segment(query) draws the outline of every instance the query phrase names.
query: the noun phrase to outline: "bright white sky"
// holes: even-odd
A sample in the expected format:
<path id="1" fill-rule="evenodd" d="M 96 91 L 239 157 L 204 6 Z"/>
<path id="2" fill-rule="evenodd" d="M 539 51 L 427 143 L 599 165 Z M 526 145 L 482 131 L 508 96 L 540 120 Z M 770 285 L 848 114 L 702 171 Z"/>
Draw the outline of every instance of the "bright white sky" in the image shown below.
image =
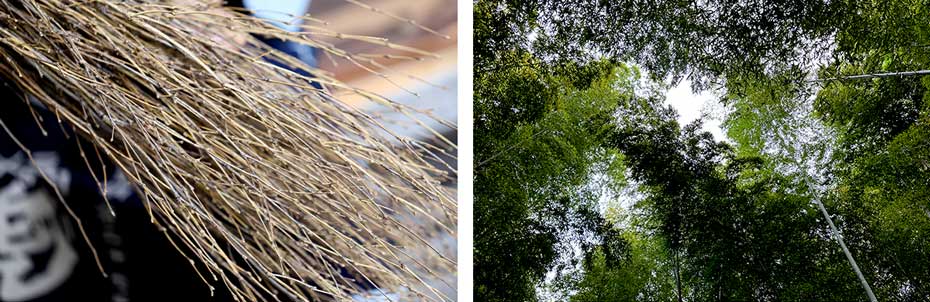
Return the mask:
<path id="1" fill-rule="evenodd" d="M 667 91 L 666 96 L 666 103 L 674 107 L 678 112 L 678 120 L 680 125 L 683 126 L 696 120 L 706 113 L 703 125 L 704 130 L 712 133 L 717 141 L 726 140 L 725 132 L 721 127 L 720 114 L 713 114 L 720 111 L 719 106 L 716 102 L 718 98 L 711 93 L 705 91 L 698 94 L 693 93 L 691 87 L 691 82 L 687 80 L 683 80 L 676 86 Z"/>

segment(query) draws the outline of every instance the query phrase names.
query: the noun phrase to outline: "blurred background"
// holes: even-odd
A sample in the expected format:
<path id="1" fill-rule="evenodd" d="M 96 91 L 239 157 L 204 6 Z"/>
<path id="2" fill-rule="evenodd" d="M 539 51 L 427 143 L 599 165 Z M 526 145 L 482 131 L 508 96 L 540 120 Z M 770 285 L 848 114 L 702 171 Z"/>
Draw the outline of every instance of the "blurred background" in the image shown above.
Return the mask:
<path id="1" fill-rule="evenodd" d="M 384 68 L 375 73 L 345 59 L 332 57 L 304 46 L 290 45 L 283 41 L 265 41 L 273 46 L 291 53 L 311 65 L 316 66 L 347 85 L 373 93 L 420 110 L 429 110 L 436 117 L 453 125 L 457 124 L 456 94 L 457 88 L 457 19 L 456 0 L 367 0 L 363 1 L 345 0 L 245 0 L 228 4 L 235 6 L 239 5 L 253 10 L 255 15 L 269 19 L 292 19 L 286 15 L 309 15 L 320 22 L 312 23 L 322 31 L 353 35 L 383 38 L 394 44 L 410 47 L 431 54 L 426 56 L 363 41 L 330 37 L 319 37 L 325 42 L 348 53 L 369 55 Z M 409 122 L 409 118 L 378 106 L 356 94 L 337 93 L 338 99 L 380 116 L 384 122 L 401 121 L 395 124 L 385 124 L 395 133 L 441 146 L 439 137 L 424 128 Z M 417 115 L 425 124 L 453 143 L 457 141 L 456 130 L 425 115 Z M 456 276 L 450 275 L 426 281 L 454 300 Z M 453 258 L 457 249 L 456 238 L 447 235 L 430 239 L 434 247 L 449 251 Z M 359 296 L 358 301 L 388 301 L 379 295 Z M 446 165 L 456 167 L 456 161 L 453 156 L 443 156 Z M 294 31 L 301 30 L 295 26 L 275 22 L 277 26 Z M 406 57 L 417 56 L 416 60 L 387 58 L 386 56 Z M 444 184 L 454 190 L 457 183 L 453 180 Z M 456 150 L 449 148 L 448 152 L 455 154 Z M 450 170 L 437 162 L 437 166 Z"/>
<path id="2" fill-rule="evenodd" d="M 379 55 L 375 60 L 388 68 L 383 71 L 389 80 L 345 60 L 315 53 L 311 60 L 316 66 L 331 73 L 335 78 L 352 86 L 378 94 L 394 101 L 425 110 L 432 110 L 438 117 L 456 123 L 456 73 L 457 41 L 456 2 L 452 0 L 370 0 L 364 1 L 338 0 L 243 0 L 242 5 L 256 11 L 256 15 L 273 19 L 288 19 L 282 13 L 297 15 L 308 13 L 312 17 L 328 23 L 313 23 L 327 31 L 345 34 L 384 38 L 393 43 L 435 54 L 435 57 L 424 57 L 420 60 L 388 59 L 382 55 L 411 56 L 410 52 L 390 48 L 380 45 L 349 39 L 323 38 L 337 48 L 351 53 Z M 422 139 L 430 139 L 427 133 L 410 128 L 399 128 L 403 134 Z M 446 134 L 454 141 L 455 130 L 430 122 L 431 127 Z M 342 98 L 364 108 L 366 102 L 357 96 L 346 96 Z M 401 19 L 413 20 L 416 24 L 436 32 L 430 32 Z M 298 28 L 278 23 L 279 26 L 293 30 Z"/>

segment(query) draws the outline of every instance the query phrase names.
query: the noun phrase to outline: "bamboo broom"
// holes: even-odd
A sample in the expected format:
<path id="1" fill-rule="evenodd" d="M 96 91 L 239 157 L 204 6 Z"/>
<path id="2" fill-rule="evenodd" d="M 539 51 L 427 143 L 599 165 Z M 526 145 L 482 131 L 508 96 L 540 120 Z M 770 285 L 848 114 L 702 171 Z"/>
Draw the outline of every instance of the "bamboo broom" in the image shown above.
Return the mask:
<path id="1" fill-rule="evenodd" d="M 237 10 L 224 8 L 218 3 L 167 3 L 156 1 L 118 1 L 0 0 L 0 76 L 48 110 L 117 165 L 141 194 L 152 220 L 192 263 L 205 283 L 226 288 L 237 301 L 267 301 L 346 300 L 365 290 L 358 283 L 368 283 L 403 300 L 452 300 L 427 279 L 441 279 L 454 274 L 454 252 L 434 244 L 441 236 L 454 236 L 456 206 L 452 191 L 439 184 L 451 176 L 434 167 L 431 159 L 456 146 L 445 139 L 433 145 L 399 136 L 377 118 L 339 100 L 339 93 L 359 94 L 378 105 L 409 116 L 411 123 L 423 125 L 422 113 L 371 93 L 356 89 L 258 42 L 250 33 L 276 37 L 306 44 L 381 75 L 373 59 L 341 51 L 318 37 L 360 40 L 407 52 L 420 58 L 430 55 L 380 39 L 329 33 L 305 16 L 304 32 L 289 33 Z M 269 62 L 310 72 L 315 78 L 305 77 Z M 97 175 L 99 184 L 106 183 L 106 175 Z"/>

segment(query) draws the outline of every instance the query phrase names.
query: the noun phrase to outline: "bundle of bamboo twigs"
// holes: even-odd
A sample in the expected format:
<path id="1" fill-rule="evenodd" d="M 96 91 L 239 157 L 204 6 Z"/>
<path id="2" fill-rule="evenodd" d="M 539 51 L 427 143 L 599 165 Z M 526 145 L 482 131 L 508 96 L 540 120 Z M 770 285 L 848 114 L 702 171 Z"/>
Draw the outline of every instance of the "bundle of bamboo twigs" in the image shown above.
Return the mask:
<path id="1" fill-rule="evenodd" d="M 397 136 L 382 121 L 336 98 L 340 91 L 362 95 L 373 103 L 407 115 L 417 125 L 423 113 L 346 85 L 257 41 L 249 33 L 276 37 L 309 45 L 378 74 L 378 63 L 369 57 L 340 51 L 319 37 L 362 40 L 422 56 L 429 55 L 379 39 L 329 33 L 311 17 L 302 17 L 304 32 L 289 33 L 238 10 L 224 8 L 218 3 L 165 3 L 158 1 L 120 1 L 0 0 L 0 76 L 22 91 L 26 98 L 35 100 L 60 119 L 60 123 L 94 144 L 98 153 L 113 160 L 142 195 L 153 220 L 194 264 L 205 283 L 227 288 L 237 300 L 345 300 L 363 290 L 361 283 L 374 284 L 381 290 L 426 300 L 451 300 L 427 280 L 455 274 L 454 252 L 434 245 L 438 236 L 454 236 L 456 203 L 452 192 L 439 184 L 449 176 L 434 167 L 430 158 L 455 146 L 449 141 L 431 144 Z M 309 71 L 314 77 L 305 77 L 271 63 Z M 100 184 L 106 183 L 106 175 L 96 175 Z"/>

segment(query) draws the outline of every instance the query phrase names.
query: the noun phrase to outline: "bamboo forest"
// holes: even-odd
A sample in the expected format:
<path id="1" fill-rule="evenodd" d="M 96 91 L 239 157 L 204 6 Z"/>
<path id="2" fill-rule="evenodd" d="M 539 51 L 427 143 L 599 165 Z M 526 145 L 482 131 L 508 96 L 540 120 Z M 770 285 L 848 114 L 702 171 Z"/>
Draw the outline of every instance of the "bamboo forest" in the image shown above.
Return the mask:
<path id="1" fill-rule="evenodd" d="M 930 293 L 930 0 L 708 0 L 704 1 L 650 0 L 474 0 L 474 300 L 488 301 L 929 301 Z M 712 96 L 696 120 L 683 124 L 669 91 L 684 85 L 691 94 Z M 707 131 L 712 120 L 719 121 L 720 136 Z"/>

